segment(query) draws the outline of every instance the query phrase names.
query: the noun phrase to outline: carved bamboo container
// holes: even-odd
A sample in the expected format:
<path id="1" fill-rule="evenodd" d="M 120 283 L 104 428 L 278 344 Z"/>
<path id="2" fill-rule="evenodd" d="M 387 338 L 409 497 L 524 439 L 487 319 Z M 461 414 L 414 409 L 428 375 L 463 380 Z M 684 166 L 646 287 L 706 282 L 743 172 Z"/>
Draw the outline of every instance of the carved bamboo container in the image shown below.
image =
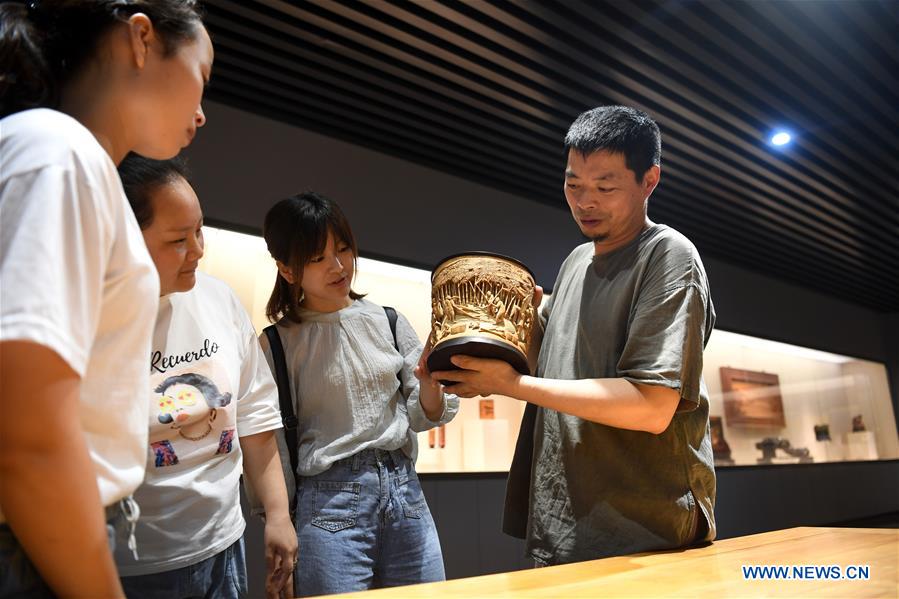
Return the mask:
<path id="1" fill-rule="evenodd" d="M 535 316 L 532 305 L 535 289 L 535 279 L 530 270 L 518 261 L 504 256 L 482 252 L 473 252 L 445 258 L 432 272 L 432 313 L 431 342 L 433 349 L 428 359 L 428 367 L 432 372 L 458 369 L 450 361 L 451 356 L 459 354 L 504 360 L 523 375 L 529 373 L 527 357 Z"/>

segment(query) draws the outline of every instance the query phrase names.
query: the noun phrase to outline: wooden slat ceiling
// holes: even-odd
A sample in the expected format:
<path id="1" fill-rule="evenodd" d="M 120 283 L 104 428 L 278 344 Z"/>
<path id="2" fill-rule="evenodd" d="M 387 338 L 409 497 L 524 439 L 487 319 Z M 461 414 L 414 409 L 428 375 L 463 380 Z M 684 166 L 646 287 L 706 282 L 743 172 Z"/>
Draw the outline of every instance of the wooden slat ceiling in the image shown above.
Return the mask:
<path id="1" fill-rule="evenodd" d="M 899 310 L 899 0 L 614 1 L 400 0 L 314 0 L 306 2 L 213 0 L 206 2 L 207 22 L 216 44 L 216 61 L 210 98 L 414 161 L 563 209 L 561 141 L 569 124 L 582 110 L 609 103 L 634 105 L 654 115 L 663 132 L 663 181 L 650 202 L 650 217 L 678 228 L 695 242 L 702 253 L 884 312 Z M 791 127 L 797 140 L 786 150 L 776 150 L 766 143 L 773 126 Z"/>

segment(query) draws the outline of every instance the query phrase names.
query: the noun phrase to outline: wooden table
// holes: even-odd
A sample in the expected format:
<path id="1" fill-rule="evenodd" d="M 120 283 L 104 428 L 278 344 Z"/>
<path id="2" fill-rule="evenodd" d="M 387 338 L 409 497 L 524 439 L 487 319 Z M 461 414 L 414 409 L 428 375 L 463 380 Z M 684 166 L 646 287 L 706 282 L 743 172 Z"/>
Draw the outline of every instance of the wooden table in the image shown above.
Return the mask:
<path id="1" fill-rule="evenodd" d="M 899 529 L 808 528 L 804 527 L 777 531 L 723 540 L 701 548 L 609 558 L 572 564 L 403 587 L 375 590 L 338 596 L 374 599 L 381 597 L 701 597 L 729 598 L 734 597 L 899 597 Z M 754 565 L 788 566 L 794 576 L 793 567 L 810 565 L 839 566 L 844 575 L 848 566 L 868 566 L 869 579 L 837 580 L 814 579 L 792 580 L 744 580 L 742 567 Z"/>

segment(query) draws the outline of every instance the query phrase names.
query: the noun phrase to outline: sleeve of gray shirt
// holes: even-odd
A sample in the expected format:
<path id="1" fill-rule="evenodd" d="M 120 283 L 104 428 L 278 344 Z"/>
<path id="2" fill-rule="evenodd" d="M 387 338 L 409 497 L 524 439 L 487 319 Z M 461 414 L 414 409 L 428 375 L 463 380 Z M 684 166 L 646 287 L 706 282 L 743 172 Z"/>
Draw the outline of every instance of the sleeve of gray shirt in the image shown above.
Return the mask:
<path id="1" fill-rule="evenodd" d="M 552 311 L 554 303 L 554 296 L 553 292 L 559 287 L 562 278 L 562 274 L 565 270 L 567 264 L 572 258 L 571 253 L 562 264 L 554 282 L 554 285 L 548 297 L 544 302 L 538 313 L 539 323 L 543 328 L 545 330 L 547 323 Z"/>
<path id="2" fill-rule="evenodd" d="M 405 316 L 398 312 L 397 327 L 397 343 L 403 358 L 403 364 L 400 376 L 402 387 L 402 394 L 406 401 L 406 408 L 411 429 L 416 432 L 425 431 L 447 423 L 453 419 L 459 410 L 459 397 L 449 393 L 444 393 L 444 408 L 440 418 L 436 421 L 429 420 L 420 404 L 420 384 L 414 373 L 423 349 L 417 335 Z"/>
<path id="3" fill-rule="evenodd" d="M 626 341 L 618 365 L 620 376 L 634 383 L 659 385 L 679 390 L 681 399 L 678 411 L 691 411 L 699 402 L 702 367 L 702 353 L 714 322 L 714 312 L 711 305 L 705 272 L 694 246 L 682 238 L 669 238 L 653 247 L 648 260 L 631 314 Z"/>

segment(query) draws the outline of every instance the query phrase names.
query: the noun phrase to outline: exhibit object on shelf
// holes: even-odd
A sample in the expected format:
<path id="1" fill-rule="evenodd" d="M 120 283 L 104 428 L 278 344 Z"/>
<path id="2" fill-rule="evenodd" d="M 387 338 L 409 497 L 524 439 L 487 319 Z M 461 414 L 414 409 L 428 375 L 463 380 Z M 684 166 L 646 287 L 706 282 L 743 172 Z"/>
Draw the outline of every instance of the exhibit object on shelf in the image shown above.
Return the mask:
<path id="1" fill-rule="evenodd" d="M 789 457 L 798 458 L 799 463 L 808 463 L 814 461 L 807 448 L 793 448 L 788 440 L 780 437 L 768 437 L 755 444 L 756 448 L 762 450 L 762 457 L 757 459 L 757 463 L 762 464 L 771 464 L 776 456 L 776 451 L 779 449 L 786 453 Z"/>
<path id="2" fill-rule="evenodd" d="M 479 419 L 493 419 L 495 414 L 494 407 L 494 403 L 493 399 L 481 399 L 479 402 Z"/>
<path id="3" fill-rule="evenodd" d="M 446 442 L 446 438 L 445 425 L 441 425 L 437 427 L 429 429 L 428 434 L 428 442 L 429 448 L 439 447 L 441 449 L 445 448 Z"/>
<path id="4" fill-rule="evenodd" d="M 829 426 L 828 424 L 820 424 L 818 425 L 814 425 L 814 432 L 816 441 L 823 442 L 827 441 L 831 441 Z"/>
<path id="5" fill-rule="evenodd" d="M 861 432 L 867 430 L 865 425 L 861 414 L 856 414 L 852 419 L 852 432 Z"/>
<path id="6" fill-rule="evenodd" d="M 504 360 L 522 374 L 529 374 L 527 354 L 535 317 L 533 302 L 536 284 L 532 273 L 527 267 L 512 258 L 483 252 L 474 252 L 448 257 L 438 264 L 432 274 L 432 311 L 430 343 L 433 348 L 427 360 L 428 367 L 432 372 L 458 369 L 450 360 L 451 356 L 459 354 Z"/>
<path id="7" fill-rule="evenodd" d="M 715 465 L 732 465 L 735 463 L 731 456 L 731 450 L 724 437 L 723 424 L 722 416 L 709 416 L 710 426 L 710 435 Z"/>
<path id="8" fill-rule="evenodd" d="M 724 398 L 725 415 L 730 426 L 737 427 L 777 427 L 782 428 L 786 426 L 778 376 L 774 374 L 726 367 L 720 367 L 720 373 Z"/>

